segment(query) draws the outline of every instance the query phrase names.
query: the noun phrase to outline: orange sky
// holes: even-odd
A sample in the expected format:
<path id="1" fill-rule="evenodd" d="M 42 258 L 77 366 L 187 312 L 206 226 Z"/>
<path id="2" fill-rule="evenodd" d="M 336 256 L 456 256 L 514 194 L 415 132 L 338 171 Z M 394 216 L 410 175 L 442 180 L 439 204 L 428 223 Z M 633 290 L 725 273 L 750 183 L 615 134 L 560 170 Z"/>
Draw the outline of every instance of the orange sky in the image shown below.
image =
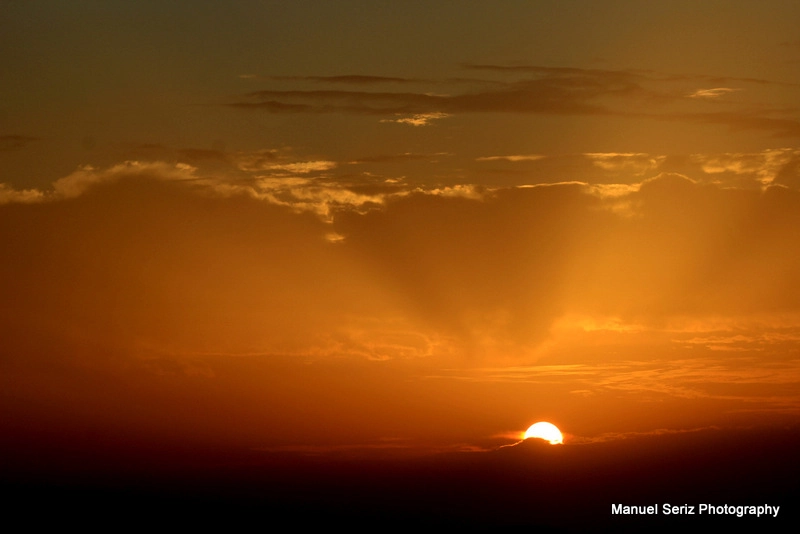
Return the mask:
<path id="1" fill-rule="evenodd" d="M 446 2 L 395 4 L 301 2 L 291 8 L 236 1 L 232 7 L 211 1 L 144 7 L 118 2 L 5 4 L 0 22 L 0 53 L 8 74 L 0 91 L 0 309 L 2 424 L 17 436 L 114 436 L 270 450 L 358 446 L 424 450 L 487 450 L 510 442 L 536 420 L 552 421 L 576 444 L 644 434 L 796 423 L 800 410 L 800 148 L 798 6 L 791 2 L 670 3 L 662 7 L 632 2 L 501 2 L 499 7 Z"/>

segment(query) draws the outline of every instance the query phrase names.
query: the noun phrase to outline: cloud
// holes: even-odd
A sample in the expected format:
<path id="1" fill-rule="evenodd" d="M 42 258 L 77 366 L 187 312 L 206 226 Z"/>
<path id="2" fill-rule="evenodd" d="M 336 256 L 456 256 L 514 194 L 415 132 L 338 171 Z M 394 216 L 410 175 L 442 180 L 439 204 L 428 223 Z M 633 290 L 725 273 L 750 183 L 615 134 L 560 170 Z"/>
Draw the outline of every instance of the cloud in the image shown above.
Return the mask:
<path id="1" fill-rule="evenodd" d="M 604 199 L 621 199 L 625 201 L 634 193 L 640 189 L 641 184 L 587 184 L 586 189 L 587 191 Z M 619 204 L 611 204 L 608 206 L 621 213 L 618 209 Z M 626 211 L 630 204 L 625 202 Z"/>
<path id="2" fill-rule="evenodd" d="M 20 190 L 12 188 L 5 184 L 0 183 L 0 204 L 15 203 L 30 203 L 43 201 L 46 197 L 43 192 L 35 189 L 30 189 Z"/>
<path id="3" fill-rule="evenodd" d="M 422 354 L 425 350 L 391 348 L 398 345 L 346 332 L 335 301 L 342 299 L 354 307 L 353 325 L 370 315 L 398 317 L 407 343 L 416 336 L 449 340 L 438 345 L 443 352 L 530 354 L 553 334 L 553 328 L 564 314 L 615 318 L 646 327 L 681 317 L 695 318 L 800 312 L 800 295 L 795 282 L 800 273 L 799 235 L 800 193 L 784 187 L 744 190 L 698 182 L 679 174 L 662 173 L 639 184 L 591 185 L 577 182 L 518 188 L 482 188 L 470 185 L 420 188 L 399 184 L 378 193 L 360 193 L 350 184 L 306 174 L 266 175 L 243 181 L 210 177 L 185 164 L 130 162 L 105 169 L 85 167 L 56 182 L 51 192 L 1 190 L 17 209 L 2 211 L 18 262 L 5 266 L 5 280 L 16 280 L 43 299 L 51 292 L 65 299 L 52 309 L 74 310 L 75 332 L 95 330 L 81 323 L 82 309 L 101 311 L 101 302 L 85 302 L 89 295 L 111 295 L 93 284 L 116 286 L 129 279 L 131 289 L 119 294 L 132 308 L 116 322 L 142 332 L 142 339 L 185 339 L 165 325 L 203 325 L 206 346 L 241 342 L 255 350 L 274 350 L 265 317 L 289 332 L 281 306 L 299 313 L 310 306 L 309 330 L 290 338 L 306 353 L 330 353 L 331 339 L 345 335 L 337 345 L 362 354 Z M 35 279 L 51 268 L 77 278 L 75 294 L 66 280 L 56 277 L 38 289 Z M 163 324 L 142 314 L 143 308 L 164 310 Z M 249 290 L 274 296 L 257 305 Z M 317 280 L 315 265 L 333 269 Z M 31 262 L 39 264 L 40 275 L 25 271 Z M 34 260 L 37 249 L 54 255 Z M 22 208 L 35 199 L 40 211 Z M 316 290 L 331 292 L 317 303 Z M 77 253 L 95 249 L 97 257 Z M 377 337 L 388 340 L 392 328 Z"/>
<path id="4" fill-rule="evenodd" d="M 321 161 L 310 161 L 290 163 L 280 164 L 276 164 L 267 167 L 263 170 L 271 170 L 286 171 L 290 173 L 296 173 L 305 174 L 313 172 L 317 172 L 330 170 L 336 167 L 337 163 L 330 161 Z"/>
<path id="5" fill-rule="evenodd" d="M 244 100 L 232 103 L 231 106 L 243 109 L 257 109 L 273 112 L 346 112 L 366 114 L 381 114 L 430 113 L 436 111 L 436 104 L 444 98 L 417 93 L 401 93 L 331 90 L 265 90 L 249 93 Z"/>
<path id="6" fill-rule="evenodd" d="M 467 185 L 456 185 L 456 186 L 422 189 L 418 187 L 415 191 L 421 194 L 455 198 L 466 198 L 474 200 L 483 200 L 492 194 L 491 190 L 481 186 Z"/>
<path id="7" fill-rule="evenodd" d="M 429 92 L 383 92 L 324 90 L 266 90 L 249 93 L 244 99 L 229 105 L 234 107 L 256 109 L 275 112 L 295 110 L 301 112 L 342 112 L 391 115 L 404 114 L 422 115 L 434 113 L 453 114 L 471 112 L 508 112 L 574 114 L 602 114 L 611 112 L 606 108 L 591 101 L 604 96 L 619 97 L 646 93 L 637 82 L 641 76 L 621 71 L 608 71 L 531 67 L 515 70 L 520 73 L 529 74 L 528 78 L 500 83 L 480 79 L 472 83 L 495 88 L 457 94 L 444 94 Z"/>
<path id="8" fill-rule="evenodd" d="M 426 126 L 431 124 L 431 121 L 445 118 L 449 116 L 448 114 L 439 112 L 431 112 L 429 113 L 417 114 L 407 117 L 396 119 L 383 119 L 379 122 L 390 123 L 407 124 L 413 126 Z"/>
<path id="9" fill-rule="evenodd" d="M 793 109 L 777 111 L 774 107 L 756 103 L 730 103 L 736 106 L 727 111 L 702 111 L 703 105 L 714 105 L 723 96 L 745 88 L 719 87 L 687 90 L 685 86 L 700 81 L 722 83 L 735 80 L 743 85 L 751 84 L 766 87 L 787 85 L 767 80 L 660 74 L 647 71 L 612 70 L 498 65 L 464 65 L 466 69 L 500 75 L 504 79 L 450 80 L 454 90 L 450 93 L 347 90 L 292 89 L 288 90 L 269 89 L 252 92 L 227 105 L 235 108 L 257 110 L 274 113 L 346 113 L 384 116 L 383 121 L 425 126 L 432 117 L 470 113 L 513 113 L 586 116 L 614 116 L 637 120 L 662 120 L 726 125 L 735 130 L 763 130 L 778 136 L 800 137 L 800 124 Z M 692 101 L 701 111 L 686 112 L 686 101 Z M 327 77 L 294 77 L 296 81 L 326 79 Z M 403 116 L 399 120 L 388 117 Z"/>
<path id="10" fill-rule="evenodd" d="M 622 188 L 613 195 L 596 195 L 582 183 L 496 191 L 475 200 L 452 201 L 412 195 L 387 202 L 384 209 L 364 214 L 364 224 L 346 217 L 339 228 L 352 247 L 369 247 L 377 269 L 390 275 L 401 292 L 419 304 L 419 311 L 429 322 L 474 339 L 527 343 L 546 337 L 556 317 L 567 310 L 657 322 L 669 317 L 687 315 L 766 313 L 775 308 L 790 310 L 800 307 L 800 295 L 788 274 L 800 271 L 795 233 L 799 195 L 788 190 L 734 191 L 695 182 L 677 174 L 663 174 L 636 187 Z M 380 234 L 395 235 L 393 247 L 378 247 Z M 624 216 L 608 208 L 622 199 L 630 209 Z M 412 259 L 427 258 L 424 267 Z"/>
<path id="11" fill-rule="evenodd" d="M 371 195 L 358 193 L 343 187 L 329 186 L 298 178 L 289 178 L 284 180 L 278 179 L 269 179 L 259 180 L 256 187 L 248 188 L 254 198 L 265 200 L 273 204 L 287 207 L 298 212 L 311 212 L 317 214 L 323 221 L 332 222 L 334 214 L 339 211 L 359 211 L 363 209 L 376 208 L 384 203 L 384 195 L 379 194 Z"/>
<path id="12" fill-rule="evenodd" d="M 588 153 L 584 155 L 589 158 L 595 166 L 608 171 L 617 172 L 624 170 L 630 171 L 640 176 L 661 166 L 665 160 L 667 156 L 657 156 L 641 153 Z"/>
<path id="13" fill-rule="evenodd" d="M 40 138 L 36 137 L 20 135 L 0 135 L 0 152 L 20 149 L 36 141 L 40 140 Z"/>
<path id="14" fill-rule="evenodd" d="M 149 177 L 157 177 L 164 180 L 196 180 L 195 168 L 189 165 L 180 163 L 173 165 L 161 162 L 150 162 L 129 161 L 101 170 L 89 165 L 81 167 L 71 174 L 54 182 L 52 186 L 57 197 L 71 198 L 78 197 L 86 191 L 97 184 L 112 182 L 126 178 Z"/>
<path id="15" fill-rule="evenodd" d="M 306 81 L 360 85 L 368 85 L 386 83 L 417 83 L 425 80 L 394 77 L 367 75 L 338 75 L 334 76 L 271 76 L 270 79 L 281 81 Z"/>
<path id="16" fill-rule="evenodd" d="M 620 194 L 636 189 L 644 181 L 665 172 L 691 177 L 696 183 L 713 183 L 721 186 L 745 189 L 758 189 L 771 184 L 782 185 L 795 189 L 800 188 L 800 175 L 796 169 L 797 150 L 792 148 L 775 148 L 751 153 L 699 153 L 684 155 L 671 155 L 652 153 L 585 153 L 554 155 L 505 155 L 487 156 L 476 158 L 478 179 L 484 183 L 497 183 L 496 175 L 502 175 L 502 185 L 513 186 L 547 183 L 562 183 L 579 180 L 598 194 Z"/>
<path id="17" fill-rule="evenodd" d="M 800 310 L 800 192 L 781 186 L 739 190 L 666 173 L 606 196 L 579 182 L 520 188 L 480 188 L 468 185 L 421 189 L 399 184 L 395 194 L 359 195 L 330 178 L 310 174 L 222 180 L 185 165 L 141 162 L 75 171 L 38 202 L 0 204 L 0 238 L 8 261 L 0 263 L 0 336 L 4 340 L 0 376 L 11 398 L 38 400 L 18 403 L 25 422 L 40 405 L 100 427 L 117 422 L 135 434 L 145 427 L 160 437 L 174 431 L 172 417 L 185 409 L 184 433 L 206 429 L 213 438 L 232 435 L 251 445 L 255 420 L 260 443 L 268 443 L 274 433 L 316 442 L 307 420 L 334 421 L 338 437 L 354 428 L 389 436 L 399 423 L 409 435 L 443 432 L 454 413 L 487 413 L 486 419 L 498 420 L 493 405 L 523 405 L 522 398 L 565 412 L 580 413 L 600 402 L 627 403 L 646 413 L 642 429 L 673 424 L 665 414 L 653 416 L 651 407 L 691 402 L 699 411 L 746 410 L 797 417 L 800 370 L 795 360 Z M 629 206 L 624 216 L 608 207 L 622 200 Z M 419 403 L 426 415 L 409 415 L 409 403 Z M 688 425 L 701 424 L 702 412 Z"/>
<path id="18" fill-rule="evenodd" d="M 512 162 L 529 161 L 536 161 L 544 158 L 547 156 L 535 154 L 530 155 L 516 155 L 494 156 L 480 157 L 476 158 L 476 161 L 508 161 Z"/>
<path id="19" fill-rule="evenodd" d="M 571 364 L 494 367 L 490 368 L 450 369 L 439 375 L 428 377 L 437 380 L 455 380 L 479 383 L 512 384 L 528 384 L 554 387 L 560 390 L 569 390 L 578 395 L 595 397 L 610 394 L 635 394 L 640 401 L 656 402 L 664 398 L 717 400 L 746 405 L 761 405 L 765 409 L 782 409 L 788 407 L 800 412 L 800 401 L 791 389 L 800 385 L 800 365 L 795 361 L 767 360 L 743 353 L 722 355 L 715 351 L 712 357 L 697 357 L 693 359 L 619 360 L 614 361 Z"/>
<path id="20" fill-rule="evenodd" d="M 40 331 L 39 340 L 60 339 L 66 348 L 82 343 L 103 350 L 152 354 L 224 352 L 305 352 L 323 335 L 332 335 L 349 323 L 342 318 L 368 302 L 347 288 L 360 285 L 358 270 L 341 265 L 341 249 L 325 239 L 332 229 L 314 216 L 294 213 L 284 207 L 240 194 L 223 196 L 211 189 L 172 179 L 183 170 L 156 165 L 130 165 L 99 171 L 82 170 L 61 183 L 63 194 L 30 210 L 23 204 L 1 211 L 7 253 L 18 260 L 1 264 L 3 282 L 2 302 L 17 302 L 13 310 L 4 306 L 2 333 L 8 350 L 23 359 L 29 339 L 30 332 Z M 380 305 L 368 315 L 380 319 Z"/>
<path id="21" fill-rule="evenodd" d="M 716 174 L 731 173 L 737 175 L 751 176 L 753 180 L 765 185 L 776 183 L 797 187 L 800 183 L 791 179 L 793 165 L 800 160 L 800 150 L 788 148 L 765 150 L 761 152 L 751 153 L 695 154 L 690 157 L 701 166 L 703 171 L 710 174 Z"/>
<path id="22" fill-rule="evenodd" d="M 769 132 L 774 137 L 800 137 L 800 120 L 793 118 L 777 118 L 769 116 L 767 111 L 760 114 L 746 111 L 740 112 L 680 113 L 663 117 L 670 120 L 681 120 L 690 122 L 726 125 L 735 131 L 750 130 L 757 130 Z"/>
<path id="23" fill-rule="evenodd" d="M 625 81 L 644 78 L 647 76 L 641 71 L 635 71 L 591 69 L 564 67 L 549 67 L 534 65 L 510 65 L 488 64 L 463 64 L 462 67 L 469 70 L 492 71 L 507 74 L 529 74 L 545 78 L 547 77 L 556 78 L 581 78 L 604 79 L 614 79 Z"/>
<path id="24" fill-rule="evenodd" d="M 722 88 L 699 89 L 688 95 L 690 99 L 691 98 L 712 99 L 717 99 L 726 95 L 734 92 L 741 91 L 741 89 L 720 87 Z"/>
<path id="25" fill-rule="evenodd" d="M 337 166 L 336 162 L 325 160 L 309 160 L 303 161 L 294 156 L 289 149 L 263 149 L 249 152 L 241 151 L 226 156 L 231 159 L 239 170 L 254 173 L 272 172 L 277 174 L 288 173 L 306 174 L 331 170 Z"/>
<path id="26" fill-rule="evenodd" d="M 242 170 L 247 171 L 262 171 L 270 168 L 286 158 L 278 149 L 261 149 L 261 150 L 246 152 L 237 152 L 232 157 L 237 167 Z"/>
<path id="27" fill-rule="evenodd" d="M 659 436 L 677 434 L 704 432 L 711 430 L 720 430 L 715 425 L 708 427 L 702 427 L 686 429 L 671 429 L 663 428 L 642 432 L 609 432 L 590 437 L 578 436 L 574 436 L 570 438 L 570 444 L 587 444 L 638 438 L 649 436 Z"/>

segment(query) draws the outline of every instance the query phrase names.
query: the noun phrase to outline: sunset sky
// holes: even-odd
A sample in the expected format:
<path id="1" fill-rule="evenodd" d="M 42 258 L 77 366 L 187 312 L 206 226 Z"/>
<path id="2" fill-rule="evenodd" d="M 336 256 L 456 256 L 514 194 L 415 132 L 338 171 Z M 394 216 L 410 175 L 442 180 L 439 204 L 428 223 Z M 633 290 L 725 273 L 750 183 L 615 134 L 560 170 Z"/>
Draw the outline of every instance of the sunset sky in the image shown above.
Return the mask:
<path id="1" fill-rule="evenodd" d="M 543 1 L 129 2 L 118 0 L 70 2 L 1 0 L 0 5 L 0 281 L 0 421 L 13 451 L 55 441 L 90 450 L 162 443 L 269 452 L 391 451 L 404 453 L 491 451 L 514 442 L 535 421 L 551 421 L 565 433 L 565 447 L 688 433 L 796 426 L 800 412 L 800 7 L 797 1 Z"/>

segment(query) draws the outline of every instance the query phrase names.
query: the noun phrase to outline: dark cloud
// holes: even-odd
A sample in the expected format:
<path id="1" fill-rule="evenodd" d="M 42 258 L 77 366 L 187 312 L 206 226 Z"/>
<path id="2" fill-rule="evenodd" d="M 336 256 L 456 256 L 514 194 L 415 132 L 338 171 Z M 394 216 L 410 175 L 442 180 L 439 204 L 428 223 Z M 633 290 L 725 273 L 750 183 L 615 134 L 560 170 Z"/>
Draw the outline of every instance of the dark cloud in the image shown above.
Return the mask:
<path id="1" fill-rule="evenodd" d="M 420 93 L 398 93 L 343 91 L 284 91 L 268 90 L 250 93 L 247 101 L 232 103 L 232 107 L 259 109 L 272 112 L 298 111 L 303 112 L 342 112 L 383 115 L 438 113 L 486 112 L 563 113 L 588 114 L 609 113 L 604 107 L 587 104 L 586 99 L 604 94 L 599 88 L 581 87 L 577 84 L 564 85 L 534 82 L 521 82 L 501 91 L 454 95 L 436 95 Z"/>
<path id="2" fill-rule="evenodd" d="M 457 90 L 450 92 L 395 92 L 328 90 L 283 90 L 269 89 L 250 93 L 229 105 L 236 108 L 257 109 L 270 112 L 327 113 L 334 112 L 379 115 L 486 113 L 521 113 L 575 115 L 601 115 L 727 125 L 735 130 L 763 130 L 778 136 L 800 136 L 800 123 L 791 112 L 784 112 L 782 117 L 775 117 L 775 110 L 758 105 L 745 109 L 720 112 L 687 112 L 679 108 L 681 103 L 700 100 L 695 96 L 709 94 L 708 84 L 714 83 L 718 88 L 713 91 L 740 91 L 740 88 L 719 88 L 719 84 L 732 83 L 760 85 L 787 85 L 760 79 L 700 76 L 665 75 L 644 71 L 586 69 L 560 67 L 484 65 L 463 65 L 468 70 L 509 75 L 517 79 L 503 80 L 480 80 L 468 82 L 465 89 L 463 79 L 456 84 Z M 319 81 L 328 77 L 305 77 L 297 80 Z M 703 98 L 710 105 L 717 103 L 715 98 Z M 353 76 L 340 77 L 348 80 Z M 370 80 L 374 77 L 362 76 Z"/>
<path id="3" fill-rule="evenodd" d="M 258 109 L 274 113 L 286 113 L 309 112 L 319 111 L 310 105 L 298 104 L 291 104 L 274 100 L 266 100 L 268 101 L 252 102 L 238 102 L 229 105 L 232 107 L 246 109 Z"/>
<path id="4" fill-rule="evenodd" d="M 727 126 L 732 130 L 758 130 L 768 132 L 774 137 L 800 137 L 800 120 L 792 118 L 777 118 L 766 116 L 768 112 L 766 110 L 763 115 L 755 114 L 748 112 L 723 112 L 664 115 L 664 119 L 713 124 L 719 124 Z"/>
<path id="5" fill-rule="evenodd" d="M 640 80 L 648 78 L 642 71 L 590 69 L 563 67 L 549 67 L 529 65 L 505 65 L 483 64 L 465 64 L 461 66 L 466 69 L 484 71 L 515 74 L 524 73 L 528 73 L 536 75 L 540 77 L 564 78 L 571 77 L 577 78 L 612 79 L 629 82 L 636 80 Z"/>
<path id="6" fill-rule="evenodd" d="M 22 148 L 36 141 L 40 140 L 40 138 L 36 137 L 20 135 L 0 135 L 0 151 L 8 151 Z"/>
<path id="7" fill-rule="evenodd" d="M 417 93 L 399 93 L 329 90 L 265 90 L 247 94 L 247 101 L 232 103 L 234 107 L 262 109 L 266 111 L 343 112 L 378 114 L 421 113 L 436 108 L 436 103 L 445 101 L 446 97 L 435 96 Z"/>
<path id="8" fill-rule="evenodd" d="M 306 81 L 360 85 L 367 85 L 385 83 L 418 83 L 426 80 L 393 77 L 362 75 L 339 75 L 337 76 L 271 76 L 270 79 L 281 81 Z"/>
<path id="9" fill-rule="evenodd" d="M 265 90 L 248 94 L 246 100 L 230 104 L 236 107 L 262 108 L 269 111 L 283 111 L 280 107 L 273 109 L 277 103 L 284 104 L 288 110 L 297 105 L 297 111 L 370 113 L 368 114 L 491 112 L 553 113 L 595 114 L 608 112 L 604 107 L 590 102 L 594 98 L 605 96 L 622 96 L 635 93 L 645 93 L 639 82 L 642 76 L 627 72 L 561 68 L 483 66 L 468 66 L 472 69 L 506 71 L 532 75 L 525 79 L 503 82 L 496 89 L 498 82 L 489 80 L 472 80 L 470 85 L 491 86 L 495 88 L 454 94 L 403 92 L 377 92 L 326 90 Z"/>

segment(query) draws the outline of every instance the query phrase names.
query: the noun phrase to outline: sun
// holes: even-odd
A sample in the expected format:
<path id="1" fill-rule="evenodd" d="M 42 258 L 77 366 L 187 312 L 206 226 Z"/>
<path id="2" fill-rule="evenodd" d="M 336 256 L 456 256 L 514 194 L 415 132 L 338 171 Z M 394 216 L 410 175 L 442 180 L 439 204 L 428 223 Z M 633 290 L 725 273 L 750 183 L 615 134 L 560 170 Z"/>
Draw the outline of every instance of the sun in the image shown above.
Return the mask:
<path id="1" fill-rule="evenodd" d="M 559 429 L 554 425 L 548 422 L 537 422 L 529 427 L 524 434 L 523 439 L 536 438 L 544 439 L 551 444 L 563 444 L 563 436 Z"/>

